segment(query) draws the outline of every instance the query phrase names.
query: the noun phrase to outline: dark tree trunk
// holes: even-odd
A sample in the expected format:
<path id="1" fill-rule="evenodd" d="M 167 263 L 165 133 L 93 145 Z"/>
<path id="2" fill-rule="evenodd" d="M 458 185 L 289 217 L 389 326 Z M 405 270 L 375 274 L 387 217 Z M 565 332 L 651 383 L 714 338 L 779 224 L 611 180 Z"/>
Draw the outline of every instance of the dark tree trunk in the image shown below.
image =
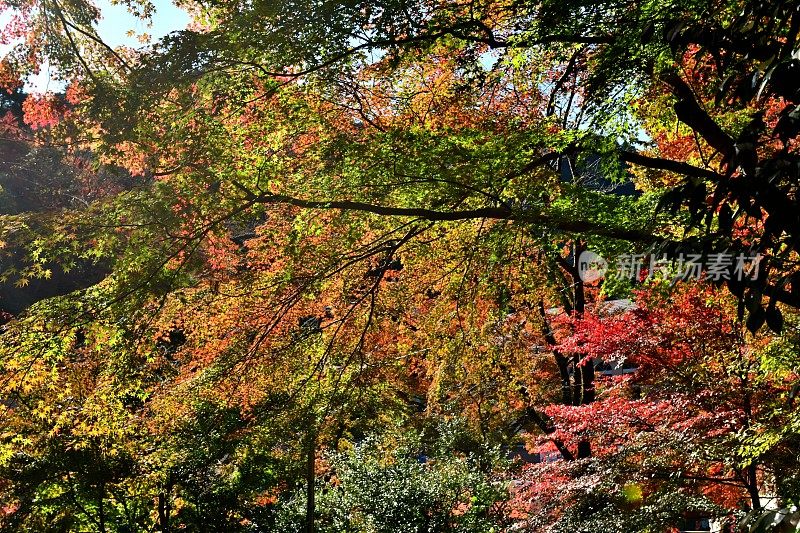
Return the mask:
<path id="1" fill-rule="evenodd" d="M 757 472 L 757 464 L 753 462 L 746 467 L 745 477 L 745 484 L 752 503 L 753 509 L 758 510 L 762 508 L 758 485 Z M 743 410 L 745 415 L 744 428 L 750 428 L 753 413 L 752 406 L 752 398 L 749 389 L 749 380 L 746 373 L 740 377 L 742 387 L 744 392 L 743 399 Z"/>
<path id="2" fill-rule="evenodd" d="M 578 366 L 579 360 L 578 356 L 572 356 L 570 366 L 572 377 L 572 405 L 578 406 L 583 404 L 583 386 L 582 373 Z"/>
<path id="3" fill-rule="evenodd" d="M 754 510 L 758 510 L 762 509 L 757 477 L 757 467 L 755 463 L 751 463 L 746 469 L 746 488 L 751 501 L 752 507 Z"/>
<path id="4" fill-rule="evenodd" d="M 572 405 L 572 399 L 571 378 L 569 368 L 569 359 L 556 349 L 553 349 L 553 354 L 558 368 L 561 381 L 562 404 L 567 405 Z M 542 332 L 545 342 L 551 347 L 558 343 L 548 321 L 543 301 L 540 300 L 538 306 L 540 316 L 542 320 Z"/>
<path id="5" fill-rule="evenodd" d="M 567 405 L 571 405 L 573 401 L 571 378 L 569 368 L 569 363 L 568 359 L 558 352 L 554 351 L 556 361 L 559 371 L 561 382 L 562 404 Z"/>
<path id="6" fill-rule="evenodd" d="M 315 467 L 316 445 L 316 436 L 314 431 L 310 431 L 308 438 L 306 464 L 306 508 L 305 533 L 314 533 L 315 527 Z"/>
<path id="7" fill-rule="evenodd" d="M 595 374 L 593 361 L 589 360 L 585 360 L 579 367 L 583 387 L 582 392 L 581 404 L 583 405 L 593 403 L 595 399 L 595 388 L 594 384 Z"/>
<path id="8" fill-rule="evenodd" d="M 159 530 L 163 533 L 169 533 L 170 531 L 169 519 L 170 507 L 168 501 L 167 503 L 168 496 L 161 492 L 158 496 L 158 502 Z"/>
<path id="9" fill-rule="evenodd" d="M 579 459 L 591 457 L 592 453 L 591 448 L 589 441 L 583 440 L 578 443 L 577 454 L 577 458 Z"/>
<path id="10" fill-rule="evenodd" d="M 561 404 L 578 406 L 593 403 L 596 397 L 594 383 L 595 379 L 594 364 L 592 360 L 581 361 L 580 355 L 564 354 L 554 348 L 557 342 L 546 313 L 544 302 L 540 300 L 538 306 L 542 322 L 542 331 L 545 342 L 551 347 L 559 373 L 561 384 Z M 563 270 L 568 288 L 572 293 L 571 298 L 565 298 L 565 311 L 570 317 L 581 318 L 585 312 L 586 300 L 583 282 L 580 276 L 579 257 L 585 249 L 585 243 L 578 241 L 572 246 L 571 261 L 559 256 L 555 260 Z M 578 443 L 577 458 L 591 457 L 591 446 L 589 440 L 583 440 Z M 576 457 L 562 444 L 556 443 L 564 459 L 571 460 Z M 555 430 L 546 424 L 541 418 L 537 423 L 545 433 L 551 433 Z"/>
<path id="11" fill-rule="evenodd" d="M 586 405 L 594 402 L 595 396 L 594 379 L 595 381 L 594 363 L 591 358 L 582 360 L 580 355 L 575 354 L 572 362 L 573 380 L 573 388 L 572 401 L 573 405 Z M 583 281 L 580 275 L 580 254 L 586 250 L 586 244 L 579 240 L 573 245 L 572 263 L 568 265 L 567 271 L 572 279 L 572 285 L 574 292 L 572 317 L 577 318 L 583 317 L 586 305 L 586 299 Z M 577 458 L 587 458 L 592 456 L 591 445 L 588 440 L 582 440 L 578 442 Z"/>
<path id="12" fill-rule="evenodd" d="M 172 487 L 172 482 L 170 479 L 167 483 L 163 492 L 159 493 L 158 498 L 158 530 L 162 533 L 170 533 L 171 529 L 170 524 L 171 504 L 170 502 Z"/>

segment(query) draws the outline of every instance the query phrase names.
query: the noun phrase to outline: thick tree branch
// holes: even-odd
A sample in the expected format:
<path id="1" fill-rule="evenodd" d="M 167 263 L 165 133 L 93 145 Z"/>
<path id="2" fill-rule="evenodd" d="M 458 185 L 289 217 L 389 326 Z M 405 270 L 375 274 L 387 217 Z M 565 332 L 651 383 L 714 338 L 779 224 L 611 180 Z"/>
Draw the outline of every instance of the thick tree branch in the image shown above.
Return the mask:
<path id="1" fill-rule="evenodd" d="M 705 179 L 717 182 L 726 178 L 714 171 L 691 165 L 687 163 L 661 158 L 646 156 L 635 152 L 621 151 L 619 154 L 620 160 L 628 163 L 653 169 L 670 171 L 681 175 Z"/>
<path id="2" fill-rule="evenodd" d="M 555 428 L 544 419 L 541 414 L 532 407 L 528 407 L 525 411 L 525 416 L 535 423 L 544 434 L 549 435 L 555 432 Z M 575 456 L 560 439 L 554 438 L 550 438 L 551 442 L 555 445 L 564 460 L 569 461 L 575 460 Z"/>
<path id="3" fill-rule="evenodd" d="M 412 217 L 432 221 L 455 221 L 489 219 L 514 221 L 540 225 L 544 227 L 569 233 L 582 233 L 619 239 L 634 242 L 654 243 L 659 240 L 658 236 L 645 231 L 601 225 L 592 221 L 558 218 L 545 214 L 510 209 L 504 206 L 479 208 L 466 210 L 444 211 L 422 208 L 412 208 L 384 206 L 348 200 L 319 201 L 302 199 L 283 195 L 265 194 L 250 198 L 253 204 L 280 204 L 312 209 L 331 209 L 349 211 L 367 212 L 384 216 L 395 216 Z"/>
<path id="4" fill-rule="evenodd" d="M 701 135 L 710 145 L 727 159 L 733 155 L 735 150 L 734 140 L 721 128 L 699 104 L 690 86 L 675 72 L 670 72 L 661 76 L 662 80 L 671 87 L 672 91 L 678 99 L 674 106 L 675 111 L 679 120 Z"/>

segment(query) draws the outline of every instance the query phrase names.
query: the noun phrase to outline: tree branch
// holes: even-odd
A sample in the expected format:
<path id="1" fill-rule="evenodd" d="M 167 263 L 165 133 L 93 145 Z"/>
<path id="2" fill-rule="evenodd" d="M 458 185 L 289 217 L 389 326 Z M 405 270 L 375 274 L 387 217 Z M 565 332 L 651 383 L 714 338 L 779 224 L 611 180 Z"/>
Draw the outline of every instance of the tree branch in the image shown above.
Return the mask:
<path id="1" fill-rule="evenodd" d="M 709 144 L 727 159 L 733 155 L 735 150 L 734 140 L 721 128 L 699 104 L 690 86 L 675 72 L 670 72 L 661 76 L 662 80 L 671 87 L 673 92 L 678 99 L 674 106 L 675 111 L 679 120 L 701 135 Z"/>
<path id="2" fill-rule="evenodd" d="M 639 153 L 627 151 L 621 151 L 619 154 L 620 160 L 636 165 L 648 168 L 674 172 L 678 174 L 705 179 L 717 182 L 726 178 L 714 171 L 694 166 L 687 163 L 661 158 L 646 156 Z"/>
<path id="3" fill-rule="evenodd" d="M 252 204 L 280 204 L 312 209 L 332 209 L 346 211 L 366 212 L 384 216 L 393 216 L 412 217 L 432 221 L 454 221 L 487 219 L 504 220 L 535 224 L 570 233 L 582 233 L 608 237 L 634 242 L 654 243 L 659 240 L 657 236 L 645 231 L 625 228 L 602 226 L 595 222 L 583 220 L 569 220 L 556 218 L 546 214 L 513 210 L 504 206 L 452 211 L 440 211 L 431 209 L 384 206 L 348 200 L 319 201 L 302 199 L 284 195 L 265 194 L 251 197 Z"/>

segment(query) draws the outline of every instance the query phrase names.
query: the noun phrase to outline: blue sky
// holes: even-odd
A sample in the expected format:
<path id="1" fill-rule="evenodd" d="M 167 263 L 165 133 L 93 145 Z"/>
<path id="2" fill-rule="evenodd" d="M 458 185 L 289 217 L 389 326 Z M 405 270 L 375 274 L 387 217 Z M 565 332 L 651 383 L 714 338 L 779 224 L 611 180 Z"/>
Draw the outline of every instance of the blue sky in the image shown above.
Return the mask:
<path id="1" fill-rule="evenodd" d="M 103 16 L 98 27 L 99 35 L 111 46 L 125 45 L 130 46 L 140 46 L 135 38 L 128 37 L 126 33 L 130 30 L 134 30 L 137 34 L 146 33 L 156 40 L 173 31 L 185 28 L 189 21 L 189 17 L 187 13 L 174 5 L 168 0 L 154 0 L 153 3 L 156 9 L 152 22 L 152 26 L 148 28 L 146 24 L 129 13 L 125 5 L 113 5 L 107 0 L 96 0 L 96 4 L 100 7 Z"/>

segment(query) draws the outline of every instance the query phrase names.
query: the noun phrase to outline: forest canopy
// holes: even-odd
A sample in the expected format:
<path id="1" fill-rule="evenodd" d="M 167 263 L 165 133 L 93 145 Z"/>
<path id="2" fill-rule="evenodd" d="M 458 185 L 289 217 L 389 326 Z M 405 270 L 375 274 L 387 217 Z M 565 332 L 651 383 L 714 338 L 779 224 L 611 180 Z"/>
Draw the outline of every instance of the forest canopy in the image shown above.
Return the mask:
<path id="1" fill-rule="evenodd" d="M 800 520 L 800 335 L 800 153 L 800 1 L 585 0 L 181 1 L 191 25 L 140 48 L 108 46 L 97 32 L 101 10 L 89 0 L 12 0 L 3 5 L 0 130 L 0 529 L 10 531 L 602 532 L 713 531 L 796 531 Z M 58 83 L 55 92 L 31 92 L 25 82 L 46 69 Z M 159 15 L 152 2 L 129 0 L 124 4 L 145 22 Z"/>

